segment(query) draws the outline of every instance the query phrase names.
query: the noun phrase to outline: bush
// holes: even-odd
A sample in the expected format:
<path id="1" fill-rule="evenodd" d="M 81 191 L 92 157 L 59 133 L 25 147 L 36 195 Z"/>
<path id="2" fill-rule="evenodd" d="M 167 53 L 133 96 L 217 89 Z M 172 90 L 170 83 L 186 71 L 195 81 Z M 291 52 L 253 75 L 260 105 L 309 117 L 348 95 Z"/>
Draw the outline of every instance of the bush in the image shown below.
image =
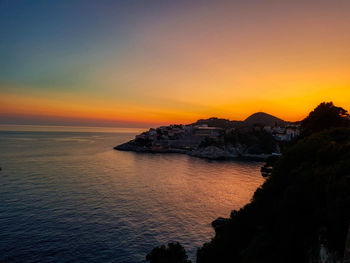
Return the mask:
<path id="1" fill-rule="evenodd" d="M 163 246 L 153 248 L 153 250 L 146 256 L 146 260 L 150 262 L 151 263 L 190 263 L 192 262 L 187 259 L 188 257 L 185 250 L 182 245 L 181 246 L 178 242 L 176 243 L 169 243 L 168 246 L 162 245 Z"/>
<path id="2" fill-rule="evenodd" d="M 340 107 L 334 106 L 332 102 L 323 102 L 314 109 L 301 123 L 302 136 L 308 136 L 315 133 L 331 128 L 342 127 L 349 127 L 350 125 L 349 115 L 347 111 Z"/>
<path id="3" fill-rule="evenodd" d="M 307 262 L 317 251 L 321 234 L 330 250 L 339 255 L 343 254 L 346 235 L 350 218 L 350 129 L 333 129 L 300 140 L 295 144 L 286 149 L 281 158 L 275 163 L 272 174 L 262 186 L 255 192 L 252 202 L 238 211 L 232 212 L 229 222 L 216 235 L 210 243 L 206 244 L 197 251 L 197 263 L 216 262 Z"/>

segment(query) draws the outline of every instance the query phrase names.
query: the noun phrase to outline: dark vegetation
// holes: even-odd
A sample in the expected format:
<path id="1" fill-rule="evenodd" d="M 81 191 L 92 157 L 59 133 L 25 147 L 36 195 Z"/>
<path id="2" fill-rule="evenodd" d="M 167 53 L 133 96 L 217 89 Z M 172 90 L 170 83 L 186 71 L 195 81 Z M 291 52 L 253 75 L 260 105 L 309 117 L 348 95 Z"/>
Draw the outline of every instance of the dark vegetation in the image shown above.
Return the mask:
<path id="1" fill-rule="evenodd" d="M 314 133 L 316 133 L 326 129 L 338 127 L 349 127 L 349 115 L 346 110 L 340 107 L 334 106 L 332 102 L 325 103 L 325 101 L 315 108 L 309 115 L 309 116 L 302 121 L 302 136 L 308 136 Z"/>
<path id="2" fill-rule="evenodd" d="M 152 145 L 152 141 L 148 139 L 138 138 L 137 138 L 132 142 L 136 145 L 134 146 L 144 146 L 151 147 Z"/>
<path id="3" fill-rule="evenodd" d="M 224 143 L 213 138 L 207 137 L 199 144 L 199 148 L 204 148 L 210 146 L 223 147 L 224 145 Z"/>
<path id="4" fill-rule="evenodd" d="M 225 144 L 228 145 L 238 146 L 239 145 L 245 146 L 248 149 L 244 150 L 248 153 L 259 154 L 265 153 L 269 154 L 277 151 L 278 144 L 271 134 L 267 133 L 263 128 L 263 127 L 255 125 L 256 126 L 248 126 L 237 128 L 225 134 L 224 139 Z"/>
<path id="5" fill-rule="evenodd" d="M 233 128 L 239 126 L 243 122 L 239 121 L 231 121 L 227 119 L 212 117 L 213 118 L 205 119 L 201 119 L 190 125 L 201 125 L 205 124 L 209 126 L 207 127 L 217 127 L 225 129 L 228 128 Z"/>
<path id="6" fill-rule="evenodd" d="M 331 103 L 321 103 L 302 123 L 302 136 L 284 149 L 281 158 L 269 160 L 268 166 L 273 166 L 272 172 L 265 182 L 255 193 L 251 202 L 238 211 L 233 211 L 227 223 L 216 230 L 216 234 L 212 241 L 203 245 L 197 252 L 197 263 L 235 262 L 317 262 L 321 243 L 327 247 L 335 259 L 341 259 L 344 251 L 345 240 L 350 220 L 350 127 L 349 116 L 345 110 L 335 106 Z M 149 262 L 184 262 L 182 261 L 154 261 L 149 257 Z"/>
<path id="7" fill-rule="evenodd" d="M 264 130 L 263 126 L 257 125 L 252 126 L 246 126 L 238 127 L 234 129 L 227 129 L 220 137 L 215 139 L 213 138 L 207 137 L 199 144 L 199 148 L 204 148 L 209 146 L 213 146 L 221 148 L 224 148 L 228 146 L 231 146 L 240 148 L 242 152 L 250 154 L 270 154 L 274 152 L 279 152 L 279 147 L 283 145 L 283 142 L 277 142 L 272 135 Z"/>
<path id="8" fill-rule="evenodd" d="M 146 260 L 152 263 L 189 263 L 192 261 L 189 261 L 184 248 L 178 243 L 169 243 L 168 246 L 163 245 L 159 247 L 155 247 L 146 257 Z"/>
<path id="9" fill-rule="evenodd" d="M 197 262 L 307 262 L 318 250 L 320 234 L 327 240 L 329 248 L 341 255 L 344 248 L 346 233 L 350 218 L 350 129 L 334 129 L 305 138 L 286 149 L 279 161 L 275 164 L 272 174 L 267 180 L 262 187 L 255 192 L 252 202 L 240 210 L 231 212 L 230 222 L 219 230 L 213 240 L 198 250 Z"/>

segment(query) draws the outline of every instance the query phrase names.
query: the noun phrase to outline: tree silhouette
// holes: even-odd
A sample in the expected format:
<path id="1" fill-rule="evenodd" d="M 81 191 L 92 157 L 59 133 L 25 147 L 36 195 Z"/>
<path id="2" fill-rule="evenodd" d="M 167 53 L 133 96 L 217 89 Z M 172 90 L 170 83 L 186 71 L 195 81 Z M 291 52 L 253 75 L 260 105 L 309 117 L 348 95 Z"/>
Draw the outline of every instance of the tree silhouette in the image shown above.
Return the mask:
<path id="1" fill-rule="evenodd" d="M 162 245 L 163 246 L 153 248 L 151 252 L 146 256 L 146 260 L 150 262 L 151 263 L 191 263 L 190 259 L 189 261 L 185 250 L 182 245 L 177 242 L 175 243 L 169 243 L 168 246 Z"/>
<path id="2" fill-rule="evenodd" d="M 291 263 L 316 262 L 321 246 L 325 244 L 334 256 L 334 260 L 344 253 L 344 246 L 350 220 L 350 128 L 336 128 L 317 133 L 299 140 L 285 149 L 282 156 L 275 163 L 271 174 L 266 181 L 255 193 L 251 202 L 237 211 L 233 211 L 227 223 L 216 230 L 215 237 L 209 242 L 203 245 L 197 252 L 197 263 L 233 262 L 238 263 Z"/>
<path id="3" fill-rule="evenodd" d="M 233 262 L 238 263 L 273 263 L 318 262 L 321 247 L 326 246 L 333 255 L 334 262 L 340 261 L 344 251 L 344 247 L 350 219 L 350 127 L 349 113 L 342 108 L 334 106 L 332 102 L 321 104 L 302 121 L 302 137 L 286 146 L 281 157 L 269 164 L 273 166 L 271 174 L 262 186 L 256 190 L 251 202 L 239 210 L 233 210 L 230 217 L 223 225 L 216 229 L 214 238 L 209 242 L 204 244 L 197 252 L 197 263 Z M 178 243 L 171 243 L 167 247 L 163 246 L 153 249 L 146 259 L 152 263 L 187 263 L 187 256 L 182 246 Z"/>
<path id="4" fill-rule="evenodd" d="M 302 121 L 301 126 L 302 135 L 305 136 L 331 128 L 340 127 L 349 127 L 350 123 L 349 116 L 348 112 L 344 109 L 340 107 L 336 107 L 332 102 L 324 102 L 319 105 Z"/>

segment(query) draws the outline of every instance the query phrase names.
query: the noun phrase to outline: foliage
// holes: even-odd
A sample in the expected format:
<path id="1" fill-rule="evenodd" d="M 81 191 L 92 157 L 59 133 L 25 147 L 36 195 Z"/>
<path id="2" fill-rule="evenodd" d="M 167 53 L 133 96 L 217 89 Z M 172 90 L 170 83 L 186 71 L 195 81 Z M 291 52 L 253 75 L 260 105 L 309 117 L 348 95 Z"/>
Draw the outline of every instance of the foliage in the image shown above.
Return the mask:
<path id="1" fill-rule="evenodd" d="M 138 138 L 134 140 L 133 143 L 134 144 L 137 146 L 145 146 L 150 147 L 152 145 L 152 141 L 150 139 Z"/>
<path id="2" fill-rule="evenodd" d="M 323 131 L 323 130 L 336 127 L 349 127 L 350 125 L 349 115 L 347 111 L 340 107 L 334 106 L 332 102 L 323 102 L 314 109 L 301 123 L 302 135 L 307 136 L 317 132 Z"/>
<path id="3" fill-rule="evenodd" d="M 241 122 L 239 121 L 230 121 L 230 120 L 213 117 L 212 118 L 206 119 L 201 119 L 190 125 L 207 125 L 210 127 L 217 127 L 224 128 L 222 129 L 237 127 L 235 126 L 241 125 Z"/>
<path id="4" fill-rule="evenodd" d="M 153 248 L 153 250 L 146 256 L 146 260 L 151 263 L 191 263 L 190 259 L 189 261 L 185 250 L 182 245 L 181 246 L 178 242 L 176 243 L 169 243 L 168 246 L 162 245 L 163 246 Z"/>
<path id="5" fill-rule="evenodd" d="M 204 148 L 210 146 L 222 147 L 223 146 L 222 143 L 221 143 L 217 140 L 213 138 L 207 137 L 205 137 L 203 141 L 199 144 L 199 148 Z"/>
<path id="6" fill-rule="evenodd" d="M 345 240 L 350 218 L 350 131 L 349 116 L 347 111 L 330 103 L 322 103 L 302 121 L 302 136 L 297 140 L 291 142 L 284 148 L 282 157 L 268 160 L 267 165 L 273 167 L 272 173 L 261 187 L 257 189 L 251 202 L 238 211 L 233 211 L 227 223 L 216 230 L 216 236 L 209 242 L 204 244 L 197 252 L 197 263 L 235 262 L 250 263 L 257 262 L 282 263 L 309 262 L 318 251 L 320 240 L 326 240 L 328 248 L 336 254 L 343 255 Z M 254 145 L 257 141 L 266 140 L 270 144 L 270 139 L 256 127 L 243 127 L 225 135 L 225 143 Z M 163 255 L 161 251 L 167 251 L 166 247 L 152 249 L 153 255 Z M 182 261 L 171 261 L 170 256 L 165 257 L 153 256 L 166 260 L 153 262 L 184 262 Z"/>
<path id="7" fill-rule="evenodd" d="M 244 146 L 248 148 L 248 152 L 257 154 L 266 153 L 271 153 L 276 151 L 277 143 L 271 134 L 267 133 L 262 127 L 258 126 L 247 126 L 239 128 L 233 130 L 229 133 L 226 133 L 224 139 L 226 144 L 230 144 L 234 146 Z"/>
<path id="8" fill-rule="evenodd" d="M 321 231 L 327 240 L 329 248 L 339 254 L 343 253 L 345 238 L 350 218 L 350 129 L 332 129 L 300 140 L 295 144 L 287 148 L 275 165 L 271 177 L 255 192 L 252 202 L 238 211 L 233 211 L 228 224 L 222 227 L 213 240 L 198 250 L 197 257 L 197 263 L 221 262 L 308 262 L 317 247 Z"/>

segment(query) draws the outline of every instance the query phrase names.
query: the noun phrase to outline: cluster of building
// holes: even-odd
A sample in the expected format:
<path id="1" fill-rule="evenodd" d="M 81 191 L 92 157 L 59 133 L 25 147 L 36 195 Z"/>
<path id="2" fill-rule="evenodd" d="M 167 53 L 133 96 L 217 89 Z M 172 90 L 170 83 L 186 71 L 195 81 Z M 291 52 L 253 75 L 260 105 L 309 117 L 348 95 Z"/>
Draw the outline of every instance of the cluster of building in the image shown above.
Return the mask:
<path id="1" fill-rule="evenodd" d="M 296 137 L 300 135 L 300 125 L 288 125 L 283 127 L 277 126 L 272 127 L 270 126 L 264 126 L 264 130 L 273 136 L 276 140 L 281 141 L 290 141 Z"/>
<path id="2" fill-rule="evenodd" d="M 215 127 L 209 127 L 203 124 L 204 125 L 197 125 L 193 126 L 185 125 L 178 125 L 162 126 L 156 129 L 152 128 L 148 131 L 136 136 L 136 139 L 142 139 L 154 141 L 155 140 L 177 140 L 182 139 L 188 136 L 205 137 L 217 138 L 225 131 L 221 128 Z"/>
<path id="3" fill-rule="evenodd" d="M 178 125 L 162 126 L 156 129 L 152 128 L 145 132 L 135 137 L 136 141 L 142 141 L 150 144 L 152 150 L 156 150 L 169 149 L 174 148 L 187 150 L 195 148 L 207 137 L 215 139 L 219 137 L 223 134 L 224 130 L 220 128 L 214 127 L 209 127 L 204 124 L 200 125 Z"/>
<path id="4" fill-rule="evenodd" d="M 155 140 L 174 140 L 179 139 L 184 137 L 191 132 L 189 128 L 187 126 L 181 125 L 171 125 L 169 126 L 162 126 L 158 128 L 152 128 L 148 131 L 136 136 L 136 139 L 142 139 L 154 141 Z"/>
<path id="5" fill-rule="evenodd" d="M 136 136 L 135 140 L 146 144 L 153 150 L 163 150 L 180 149 L 187 150 L 196 148 L 205 138 L 223 140 L 223 133 L 232 132 L 236 129 L 234 128 L 225 129 L 217 127 L 209 127 L 205 124 L 201 124 L 197 125 L 178 125 L 162 126 L 158 128 L 150 128 L 148 131 Z M 263 129 L 274 137 L 277 141 L 289 141 L 299 135 L 299 126 L 295 125 L 289 125 L 284 127 L 276 126 L 264 126 Z"/>

